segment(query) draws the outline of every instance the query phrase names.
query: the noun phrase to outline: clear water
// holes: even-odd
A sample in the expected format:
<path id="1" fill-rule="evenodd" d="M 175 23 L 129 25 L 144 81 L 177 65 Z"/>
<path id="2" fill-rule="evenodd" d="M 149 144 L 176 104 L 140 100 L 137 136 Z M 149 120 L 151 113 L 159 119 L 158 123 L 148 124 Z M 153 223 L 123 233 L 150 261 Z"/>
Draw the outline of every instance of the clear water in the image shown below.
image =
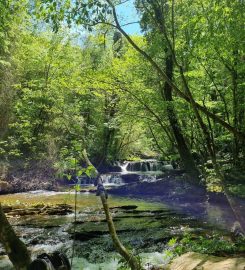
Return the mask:
<path id="1" fill-rule="evenodd" d="M 113 196 L 109 196 L 109 202 L 113 218 L 120 238 L 126 246 L 130 247 L 140 254 L 145 265 L 149 262 L 163 263 L 167 261 L 163 251 L 168 240 L 182 234 L 187 231 L 191 231 L 197 234 L 214 230 L 214 226 L 208 226 L 203 222 L 192 216 L 185 215 L 176 209 L 170 209 L 166 204 Z M 108 270 L 116 270 L 118 265 L 118 256 L 115 252 L 113 245 L 108 232 L 107 226 L 99 197 L 89 193 L 80 193 L 77 199 L 77 223 L 75 226 L 75 232 L 76 239 L 74 243 L 75 249 L 73 265 L 72 269 L 95 270 L 99 269 Z M 66 253 L 70 259 L 72 256 L 72 249 L 74 234 L 74 213 L 64 216 L 33 215 L 9 217 L 9 220 L 17 233 L 30 249 L 34 258 L 39 254 L 45 252 L 51 252 L 58 250 Z M 37 191 L 27 193 L 4 195 L 0 195 L 0 203 L 18 205 L 22 208 L 41 203 L 46 204 L 67 204 L 74 205 L 74 191 L 70 192 L 58 192 Z M 210 218 L 222 218 L 223 210 L 219 207 L 214 208 L 207 206 L 207 214 L 211 214 Z M 0 269 L 12 269 L 7 257 L 0 257 Z M 133 206 L 138 207 L 135 209 L 122 210 L 120 206 Z M 0 247 L 0 254 L 4 254 L 4 250 Z"/>

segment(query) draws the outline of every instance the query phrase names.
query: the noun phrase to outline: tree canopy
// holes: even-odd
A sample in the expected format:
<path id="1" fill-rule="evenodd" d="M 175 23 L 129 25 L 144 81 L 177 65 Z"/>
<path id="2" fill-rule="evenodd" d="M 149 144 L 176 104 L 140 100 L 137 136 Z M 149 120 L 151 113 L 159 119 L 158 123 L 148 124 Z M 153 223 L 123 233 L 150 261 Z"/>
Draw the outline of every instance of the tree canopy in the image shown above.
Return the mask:
<path id="1" fill-rule="evenodd" d="M 242 1 L 167 1 L 163 0 L 153 1 L 138 0 L 134 2 L 143 34 L 128 35 L 121 24 L 118 8 L 124 1 L 58 1 L 46 0 L 20 3 L 13 0 L 1 3 L 2 16 L 0 48 L 1 56 L 2 95 L 4 101 L 1 112 L 1 132 L 0 153 L 3 160 L 28 159 L 49 159 L 54 165 L 78 144 L 87 149 L 92 158 L 97 164 L 138 157 L 151 156 L 178 161 L 189 173 L 194 172 L 193 177 L 197 178 L 200 173 L 205 175 L 205 164 L 210 160 L 218 171 L 224 159 L 228 162 L 225 170 L 243 166 L 245 129 L 244 112 L 245 107 L 243 78 L 244 70 L 244 53 L 241 38 L 244 34 L 243 24 Z M 75 33 L 76 28 L 83 33 L 82 40 Z"/>

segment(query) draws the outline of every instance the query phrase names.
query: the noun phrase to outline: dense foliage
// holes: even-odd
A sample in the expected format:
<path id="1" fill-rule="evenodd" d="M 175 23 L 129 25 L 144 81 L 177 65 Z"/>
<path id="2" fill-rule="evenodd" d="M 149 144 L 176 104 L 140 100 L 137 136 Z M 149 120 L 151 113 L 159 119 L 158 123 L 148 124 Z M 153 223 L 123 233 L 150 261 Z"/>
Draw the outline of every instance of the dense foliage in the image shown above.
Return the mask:
<path id="1" fill-rule="evenodd" d="M 182 179 L 186 186 L 205 185 L 209 191 L 224 192 L 237 222 L 234 234 L 241 235 L 244 218 L 232 194 L 244 197 L 245 139 L 244 44 L 244 1 L 240 0 L 106 0 L 1 0 L 0 5 L 0 192 L 21 191 L 35 188 L 54 188 L 58 177 L 75 181 L 75 190 L 79 191 L 82 174 L 97 180 L 97 193 L 101 198 L 112 238 L 116 248 L 133 269 L 140 269 L 141 262 L 123 247 L 117 237 L 107 201 L 107 196 L 99 173 L 113 169 L 117 161 L 154 158 L 171 162 L 179 175 L 174 180 Z M 189 251 L 212 254 L 244 253 L 244 243 L 230 241 L 217 235 L 193 238 L 190 234 L 180 240 L 173 238 L 169 243 L 169 256 Z M 124 27 L 136 23 L 121 18 L 120 7 L 130 2 L 134 6 L 141 32 L 133 35 L 128 34 Z M 2 227 L 11 228 L 2 212 Z M 0 238 L 10 251 L 4 232 Z M 20 189 L 26 183 L 31 183 L 30 187 Z M 30 259 L 27 255 L 26 266 Z"/>
<path id="2" fill-rule="evenodd" d="M 243 21 L 243 1 L 167 1 L 163 0 L 153 1 L 135 0 L 143 35 L 129 36 L 122 28 L 116 14 L 119 1 L 24 1 L 7 0 L 1 2 L 0 55 L 0 70 L 1 82 L 0 86 L 1 104 L 0 155 L 2 163 L 7 164 L 21 160 L 25 162 L 45 160 L 52 166 L 56 165 L 76 149 L 86 148 L 95 164 L 110 164 L 117 160 L 141 157 L 156 157 L 164 159 L 174 160 L 199 182 L 199 171 L 208 180 L 215 184 L 224 172 L 240 169 L 244 166 L 245 150 L 244 146 L 245 130 L 244 114 L 245 110 L 244 84 L 242 80 L 244 72 L 244 52 L 241 40 L 244 36 Z M 74 34 L 78 29 L 82 34 Z"/>

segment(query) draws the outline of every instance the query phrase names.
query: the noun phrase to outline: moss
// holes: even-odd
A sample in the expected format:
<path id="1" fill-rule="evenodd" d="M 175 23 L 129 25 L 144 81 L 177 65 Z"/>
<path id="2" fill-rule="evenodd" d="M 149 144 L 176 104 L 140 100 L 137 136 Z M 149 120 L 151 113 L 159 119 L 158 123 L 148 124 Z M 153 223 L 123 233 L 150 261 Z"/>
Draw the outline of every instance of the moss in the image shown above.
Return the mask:
<path id="1" fill-rule="evenodd" d="M 245 255 L 245 238 L 240 237 L 236 241 L 232 241 L 229 237 L 225 237 L 217 234 L 201 235 L 196 236 L 188 233 L 181 239 L 177 243 L 172 250 L 174 254 L 178 254 L 179 255 L 183 254 L 187 252 L 198 252 L 198 253 L 214 255 L 219 256 L 224 256 L 237 254 L 238 255 Z"/>
<path id="2" fill-rule="evenodd" d="M 236 185 L 230 185 L 228 186 L 228 190 L 229 190 L 231 194 L 241 198 L 245 198 L 245 184 L 238 184 Z"/>

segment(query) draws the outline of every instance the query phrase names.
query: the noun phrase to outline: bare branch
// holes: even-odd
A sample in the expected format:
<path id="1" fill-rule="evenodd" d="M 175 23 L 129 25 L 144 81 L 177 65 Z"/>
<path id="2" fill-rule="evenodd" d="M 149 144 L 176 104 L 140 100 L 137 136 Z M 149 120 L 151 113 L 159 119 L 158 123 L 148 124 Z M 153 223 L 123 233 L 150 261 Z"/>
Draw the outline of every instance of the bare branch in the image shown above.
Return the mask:
<path id="1" fill-rule="evenodd" d="M 139 21 L 135 21 L 137 22 L 131 22 L 121 25 L 121 27 L 123 27 L 134 24 L 139 24 Z"/>

